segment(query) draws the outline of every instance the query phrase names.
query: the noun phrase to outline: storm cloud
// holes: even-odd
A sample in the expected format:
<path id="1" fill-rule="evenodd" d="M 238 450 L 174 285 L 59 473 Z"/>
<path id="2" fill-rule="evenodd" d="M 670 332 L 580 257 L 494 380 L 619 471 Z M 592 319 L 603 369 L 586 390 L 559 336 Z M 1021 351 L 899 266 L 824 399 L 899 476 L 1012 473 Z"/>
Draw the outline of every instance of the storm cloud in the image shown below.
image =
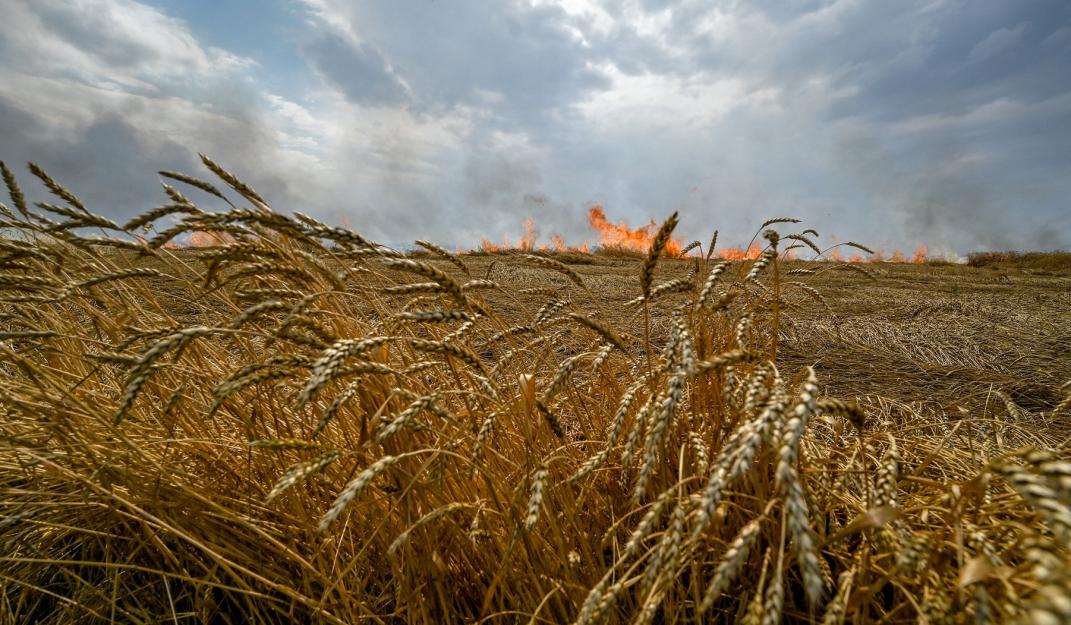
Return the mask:
<path id="1" fill-rule="evenodd" d="M 854 0 L 793 2 L 549 0 L 245 1 L 243 23 L 241 2 L 221 14 L 208 3 L 120 0 L 2 0 L 5 20 L 0 32 L 0 157 L 9 164 L 36 160 L 105 215 L 124 218 L 160 203 L 156 169 L 197 170 L 196 151 L 206 152 L 257 188 L 279 210 L 301 210 L 394 244 L 429 237 L 453 248 L 519 235 L 524 219 L 535 218 L 544 239 L 557 232 L 575 243 L 591 237 L 584 218 L 586 206 L 599 201 L 611 218 L 639 224 L 681 209 L 683 236 L 704 239 L 717 227 L 725 240 L 745 240 L 766 216 L 799 216 L 820 231 L 890 249 L 924 243 L 943 253 L 1002 248 L 1039 249 L 1071 246 L 1071 6 L 1061 0 L 869 2 Z"/>

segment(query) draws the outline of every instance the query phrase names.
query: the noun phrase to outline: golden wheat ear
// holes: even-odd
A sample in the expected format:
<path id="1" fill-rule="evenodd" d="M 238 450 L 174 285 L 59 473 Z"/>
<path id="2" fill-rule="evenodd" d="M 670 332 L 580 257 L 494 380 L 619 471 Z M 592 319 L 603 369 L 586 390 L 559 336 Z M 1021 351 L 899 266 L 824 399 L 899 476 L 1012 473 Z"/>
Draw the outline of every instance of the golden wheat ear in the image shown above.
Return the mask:
<path id="1" fill-rule="evenodd" d="M 252 203 L 258 208 L 263 210 L 270 211 L 270 207 L 267 202 L 248 185 L 203 154 L 199 154 L 200 159 L 204 165 L 218 177 L 228 184 L 234 191 Z"/>
<path id="2" fill-rule="evenodd" d="M 641 266 L 640 279 L 641 293 L 645 298 L 650 296 L 651 285 L 656 265 L 658 261 L 669 242 L 672 233 L 678 223 L 678 215 L 675 211 L 661 226 L 653 239 L 644 262 Z"/>

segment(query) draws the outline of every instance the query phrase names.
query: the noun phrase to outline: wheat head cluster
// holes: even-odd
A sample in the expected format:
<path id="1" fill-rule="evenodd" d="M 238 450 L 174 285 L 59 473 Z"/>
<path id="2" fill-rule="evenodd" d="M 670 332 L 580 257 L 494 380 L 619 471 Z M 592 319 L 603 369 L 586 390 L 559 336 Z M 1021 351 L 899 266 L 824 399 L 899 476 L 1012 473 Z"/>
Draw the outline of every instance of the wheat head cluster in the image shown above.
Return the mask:
<path id="1" fill-rule="evenodd" d="M 634 298 L 625 305 L 607 302 L 590 276 L 549 254 L 502 256 L 477 272 L 473 260 L 424 240 L 405 253 L 303 215 L 277 212 L 247 184 L 204 156 L 218 182 L 162 171 L 167 202 L 121 225 L 98 215 L 36 165 L 30 170 L 55 199 L 30 204 L 9 168 L 2 171 L 10 199 L 0 215 L 0 623 L 722 623 L 1071 623 L 1071 462 L 1059 441 L 992 418 L 971 449 L 947 443 L 961 423 L 917 430 L 879 418 L 851 398 L 827 396 L 812 367 L 788 370 L 779 363 L 779 328 L 795 306 L 826 304 L 813 278 L 840 265 L 787 262 L 793 249 L 817 249 L 815 230 L 795 231 L 796 219 L 772 219 L 760 227 L 761 257 L 729 264 L 712 256 L 716 241 L 686 260 L 665 258 L 678 217 L 664 221 L 647 254 L 635 257 Z M 167 245 L 191 232 L 211 233 L 219 245 L 194 249 Z M 689 262 L 688 276 L 666 281 L 663 266 Z M 512 280 L 508 264 L 523 267 L 535 280 Z M 1066 399 L 1048 417 L 1069 410 Z"/>

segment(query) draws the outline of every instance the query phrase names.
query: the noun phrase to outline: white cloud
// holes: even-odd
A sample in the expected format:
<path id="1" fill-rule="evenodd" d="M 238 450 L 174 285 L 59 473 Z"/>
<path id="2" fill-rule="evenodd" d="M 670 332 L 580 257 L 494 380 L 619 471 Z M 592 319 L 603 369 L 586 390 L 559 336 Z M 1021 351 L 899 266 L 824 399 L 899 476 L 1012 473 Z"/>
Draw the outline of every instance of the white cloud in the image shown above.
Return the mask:
<path id="1" fill-rule="evenodd" d="M 561 9 L 568 15 L 576 20 L 576 24 L 570 25 L 585 43 L 589 43 L 588 35 L 604 36 L 610 33 L 615 27 L 618 21 L 614 16 L 612 11 L 603 6 L 596 0 L 530 0 L 530 7 L 556 7 Z"/>
<path id="2" fill-rule="evenodd" d="M 670 129 L 678 133 L 703 128 L 717 121 L 734 107 L 744 103 L 746 93 L 744 83 L 737 79 L 698 75 L 685 78 L 654 74 L 626 75 L 611 64 L 600 69 L 612 78 L 612 85 L 609 89 L 592 94 L 588 99 L 577 104 L 576 108 L 588 123 L 595 127 L 621 127 L 633 129 Z"/>
<path id="3" fill-rule="evenodd" d="M 255 62 L 220 49 L 200 45 L 184 23 L 143 4 L 129 0 L 17 0 L 5 4 L 3 38 L 10 56 L 5 64 L 27 74 L 62 75 L 100 86 L 116 85 L 125 88 L 153 91 L 160 89 L 162 80 L 188 84 L 204 79 L 233 74 L 251 66 Z"/>

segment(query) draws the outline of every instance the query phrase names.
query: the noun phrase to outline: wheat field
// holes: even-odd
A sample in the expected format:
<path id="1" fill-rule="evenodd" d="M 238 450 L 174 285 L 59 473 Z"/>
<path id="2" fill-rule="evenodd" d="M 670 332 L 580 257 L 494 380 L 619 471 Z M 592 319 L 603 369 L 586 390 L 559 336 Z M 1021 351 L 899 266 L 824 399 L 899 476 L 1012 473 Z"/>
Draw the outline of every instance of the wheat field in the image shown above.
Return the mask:
<path id="1" fill-rule="evenodd" d="M 825 238 L 791 218 L 771 218 L 758 229 L 759 259 L 719 261 L 714 240 L 667 255 L 677 216 L 667 218 L 645 254 L 455 254 L 425 240 L 402 252 L 297 213 L 280 212 L 228 171 L 204 157 L 214 180 L 162 171 L 166 203 L 122 225 L 93 213 L 43 170 L 30 170 L 54 197 L 31 203 L 6 165 L 0 269 L 0 623 L 826 623 L 1071 623 L 1071 520 L 1069 276 L 1067 272 L 792 260 Z M 210 233 L 218 244 L 197 248 L 168 245 L 189 233 Z"/>

